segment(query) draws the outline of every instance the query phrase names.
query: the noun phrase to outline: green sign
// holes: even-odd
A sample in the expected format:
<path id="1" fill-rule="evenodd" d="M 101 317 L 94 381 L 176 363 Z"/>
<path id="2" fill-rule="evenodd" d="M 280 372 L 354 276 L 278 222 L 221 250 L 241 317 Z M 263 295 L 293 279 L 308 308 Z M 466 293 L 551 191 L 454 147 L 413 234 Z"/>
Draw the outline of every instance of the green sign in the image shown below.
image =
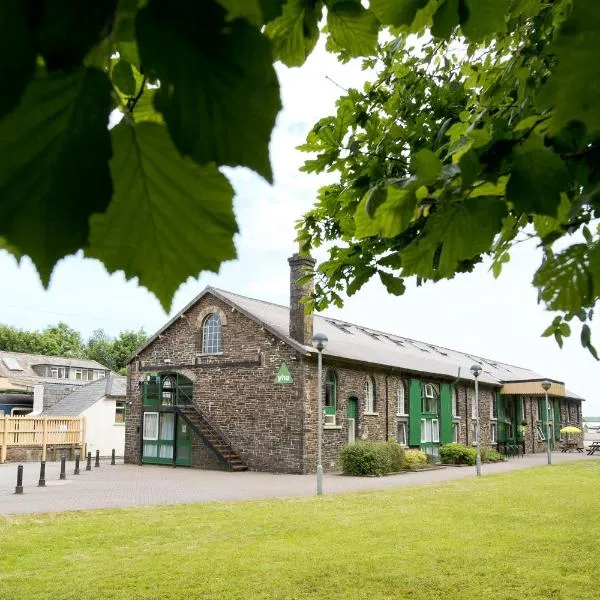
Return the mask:
<path id="1" fill-rule="evenodd" d="M 275 378 L 275 384 L 293 384 L 294 380 L 292 375 L 287 367 L 286 363 L 282 363 L 277 374 Z"/>

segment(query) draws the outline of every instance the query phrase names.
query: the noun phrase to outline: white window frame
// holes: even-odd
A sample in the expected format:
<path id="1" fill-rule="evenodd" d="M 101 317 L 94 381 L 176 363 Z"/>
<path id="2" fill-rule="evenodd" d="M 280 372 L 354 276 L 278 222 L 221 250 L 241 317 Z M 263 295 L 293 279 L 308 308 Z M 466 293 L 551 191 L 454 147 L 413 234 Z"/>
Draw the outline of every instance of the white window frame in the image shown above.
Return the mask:
<path id="1" fill-rule="evenodd" d="M 375 402 L 374 398 L 375 394 L 375 386 L 373 378 L 371 375 L 367 375 L 365 380 L 364 395 L 364 414 L 374 414 L 375 406 Z"/>
<path id="2" fill-rule="evenodd" d="M 93 380 L 98 380 L 106 377 L 106 375 L 105 371 L 95 369 L 93 372 Z"/>
<path id="3" fill-rule="evenodd" d="M 404 385 L 402 381 L 400 381 L 396 393 L 396 398 L 397 416 L 407 416 L 408 413 L 406 409 L 406 398 Z"/>
<path id="4" fill-rule="evenodd" d="M 425 383 L 423 387 L 423 397 L 431 399 L 435 398 L 435 392 L 433 384 L 429 383 Z"/>
<path id="5" fill-rule="evenodd" d="M 432 442 L 435 443 L 439 443 L 440 440 L 439 435 L 440 431 L 439 424 L 439 419 L 431 419 L 432 427 Z"/>
<path id="6" fill-rule="evenodd" d="M 421 421 L 421 443 L 439 443 L 439 419 L 423 418 Z"/>
<path id="7" fill-rule="evenodd" d="M 73 368 L 72 371 L 73 372 L 71 377 L 76 380 L 83 380 L 83 369 L 79 368 Z"/>
<path id="8" fill-rule="evenodd" d="M 202 325 L 202 353 L 207 355 L 216 354 L 222 354 L 223 350 L 222 337 L 222 321 L 220 316 L 217 312 L 207 315 Z"/>
<path id="9" fill-rule="evenodd" d="M 460 423 L 456 422 L 452 423 L 452 440 L 455 444 L 460 442 Z"/>
<path id="10" fill-rule="evenodd" d="M 397 426 L 397 443 L 403 446 L 408 446 L 408 425 L 406 421 L 398 421 Z"/>
<path id="11" fill-rule="evenodd" d="M 161 414 L 157 411 L 155 412 L 144 412 L 143 425 L 143 440 L 152 441 L 158 441 L 159 437 L 159 414 Z M 155 418 L 155 427 L 154 427 L 156 434 L 152 436 L 147 435 L 147 427 L 146 429 L 147 422 L 147 418 L 151 416 Z"/>
<path id="12" fill-rule="evenodd" d="M 490 423 L 490 443 L 497 443 L 497 423 L 498 422 L 494 421 Z"/>
<path id="13" fill-rule="evenodd" d="M 541 425 L 536 425 L 536 427 L 537 437 L 538 441 L 546 441 L 546 438 L 545 434 Z"/>
<path id="14" fill-rule="evenodd" d="M 334 401 L 333 406 L 334 410 L 334 414 L 326 414 L 326 403 L 323 407 L 323 412 L 324 420 L 323 422 L 325 426 L 336 426 L 337 402 L 337 377 L 336 373 L 332 369 L 328 369 L 325 374 L 325 379 L 324 384 L 325 388 L 324 393 L 324 401 L 327 393 L 327 387 L 328 377 L 330 374 L 333 376 L 334 386 Z"/>
<path id="15" fill-rule="evenodd" d="M 421 433 L 420 437 L 421 443 L 427 443 L 426 436 L 427 438 L 426 423 L 426 419 L 421 419 L 420 423 Z"/>
<path id="16" fill-rule="evenodd" d="M 497 400 L 495 395 L 492 391 L 492 394 L 490 404 L 490 420 L 494 421 L 497 420 Z M 494 414 L 494 405 L 496 405 L 496 414 Z"/>
<path id="17" fill-rule="evenodd" d="M 455 388 L 453 391 L 452 398 L 452 414 L 453 418 L 455 418 L 459 417 L 458 400 L 459 400 L 458 395 L 458 389 Z"/>

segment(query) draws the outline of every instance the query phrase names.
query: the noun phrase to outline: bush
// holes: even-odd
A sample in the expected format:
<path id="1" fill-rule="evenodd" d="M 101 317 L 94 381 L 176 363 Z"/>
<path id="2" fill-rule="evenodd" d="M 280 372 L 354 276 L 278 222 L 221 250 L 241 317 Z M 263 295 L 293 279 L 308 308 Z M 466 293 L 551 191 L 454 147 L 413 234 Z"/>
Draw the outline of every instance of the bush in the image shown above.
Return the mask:
<path id="1" fill-rule="evenodd" d="M 486 463 L 490 463 L 501 462 L 504 460 L 504 456 L 497 451 L 496 449 L 488 447 L 482 447 L 481 450 L 481 458 L 482 462 Z"/>
<path id="2" fill-rule="evenodd" d="M 349 475 L 382 475 L 391 471 L 392 462 L 389 451 L 386 444 L 363 441 L 358 441 L 344 447 L 341 454 L 341 461 L 343 472 Z"/>
<path id="3" fill-rule="evenodd" d="M 400 446 L 395 440 L 390 440 L 385 443 L 386 448 L 390 457 L 390 472 L 398 472 L 403 468 L 405 456 L 405 452 L 402 446 Z"/>
<path id="4" fill-rule="evenodd" d="M 440 447 L 440 457 L 443 464 L 457 464 L 474 465 L 476 461 L 476 450 L 459 443 L 449 443 Z"/>
<path id="5" fill-rule="evenodd" d="M 427 464 L 427 456 L 423 451 L 410 449 L 404 452 L 404 460 L 403 469 L 419 469 Z"/>

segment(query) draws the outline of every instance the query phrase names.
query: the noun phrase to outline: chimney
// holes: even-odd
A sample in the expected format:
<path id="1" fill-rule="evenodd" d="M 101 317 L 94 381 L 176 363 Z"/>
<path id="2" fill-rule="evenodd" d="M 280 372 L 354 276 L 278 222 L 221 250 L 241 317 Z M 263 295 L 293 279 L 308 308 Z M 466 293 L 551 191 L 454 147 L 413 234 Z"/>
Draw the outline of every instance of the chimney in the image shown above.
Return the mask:
<path id="1" fill-rule="evenodd" d="M 316 260 L 309 255 L 303 255 L 296 253 L 288 260 L 290 267 L 290 299 L 289 332 L 291 338 L 304 345 L 310 345 L 313 332 L 313 315 L 305 313 L 306 305 L 301 302 L 303 298 L 310 296 L 314 290 L 314 282 L 312 277 L 307 281 L 299 284 L 298 280 L 305 276 L 313 273 L 316 262 Z"/>

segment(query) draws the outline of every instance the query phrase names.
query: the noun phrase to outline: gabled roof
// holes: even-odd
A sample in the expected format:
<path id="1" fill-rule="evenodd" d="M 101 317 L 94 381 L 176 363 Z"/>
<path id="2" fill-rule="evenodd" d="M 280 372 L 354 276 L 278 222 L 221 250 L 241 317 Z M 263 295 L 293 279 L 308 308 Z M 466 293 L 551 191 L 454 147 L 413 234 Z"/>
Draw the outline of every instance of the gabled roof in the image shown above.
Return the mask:
<path id="1" fill-rule="evenodd" d="M 108 368 L 94 360 L 66 357 L 52 356 L 4 351 L 0 351 L 0 375 L 16 382 L 32 385 L 39 383 L 55 383 L 74 385 L 84 385 L 88 382 L 74 379 L 58 379 L 39 376 L 33 368 L 34 366 L 45 365 L 93 369 L 108 371 Z"/>
<path id="2" fill-rule="evenodd" d="M 314 315 L 314 331 L 324 333 L 329 341 L 323 355 L 327 356 L 369 364 L 400 369 L 415 373 L 432 374 L 453 379 L 457 377 L 460 369 L 460 378 L 473 380 L 470 368 L 476 362 L 482 364 L 481 382 L 499 386 L 501 382 L 541 380 L 543 376 L 529 369 L 419 341 L 330 318 L 323 315 Z M 312 346 L 303 346 L 289 336 L 289 307 L 251 298 L 208 286 L 185 307 L 152 336 L 129 358 L 128 362 L 138 355 L 178 319 L 207 294 L 211 294 L 235 308 L 296 349 L 304 353 L 317 353 Z"/>
<path id="3" fill-rule="evenodd" d="M 80 387 L 50 408 L 42 411 L 41 416 L 77 416 L 81 414 L 99 401 L 106 397 L 120 397 L 124 398 L 126 394 L 126 378 L 115 374 L 111 372 L 107 377 L 90 382 Z"/>

